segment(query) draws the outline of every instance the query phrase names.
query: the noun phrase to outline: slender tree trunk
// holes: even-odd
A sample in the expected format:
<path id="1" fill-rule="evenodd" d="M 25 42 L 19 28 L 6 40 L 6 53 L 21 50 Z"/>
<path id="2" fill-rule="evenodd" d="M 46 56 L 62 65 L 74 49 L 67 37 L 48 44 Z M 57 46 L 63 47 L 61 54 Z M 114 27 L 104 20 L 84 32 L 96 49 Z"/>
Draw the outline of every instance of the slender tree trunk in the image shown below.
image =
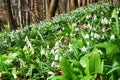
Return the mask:
<path id="1" fill-rule="evenodd" d="M 45 0 L 42 0 L 43 6 L 43 17 L 44 19 L 46 17 L 45 13 L 46 15 L 46 9 L 45 4 Z"/>
<path id="2" fill-rule="evenodd" d="M 57 9 L 59 0 L 46 0 L 46 20 L 51 20 L 52 17 L 55 16 L 55 13 Z"/>
<path id="3" fill-rule="evenodd" d="M 78 0 L 78 7 L 80 7 L 82 2 L 82 0 Z"/>
<path id="4" fill-rule="evenodd" d="M 4 26 L 1 19 L 0 20 L 0 32 L 3 28 L 4 30 Z"/>
<path id="5" fill-rule="evenodd" d="M 19 21 L 20 27 L 23 27 L 23 18 L 22 5 L 22 0 L 18 0 L 18 9 L 19 19 L 20 23 Z"/>
<path id="6" fill-rule="evenodd" d="M 74 4 L 76 4 L 75 1 L 76 0 L 70 0 L 70 2 L 71 10 L 75 10 L 76 9 L 76 5 Z"/>
<path id="7" fill-rule="evenodd" d="M 67 0 L 67 12 L 71 11 L 70 10 L 70 0 Z"/>
<path id="8" fill-rule="evenodd" d="M 10 0 L 5 0 L 7 13 L 8 21 L 9 25 L 11 30 L 13 30 L 17 29 L 17 25 L 13 18 L 11 7 L 11 3 Z"/>

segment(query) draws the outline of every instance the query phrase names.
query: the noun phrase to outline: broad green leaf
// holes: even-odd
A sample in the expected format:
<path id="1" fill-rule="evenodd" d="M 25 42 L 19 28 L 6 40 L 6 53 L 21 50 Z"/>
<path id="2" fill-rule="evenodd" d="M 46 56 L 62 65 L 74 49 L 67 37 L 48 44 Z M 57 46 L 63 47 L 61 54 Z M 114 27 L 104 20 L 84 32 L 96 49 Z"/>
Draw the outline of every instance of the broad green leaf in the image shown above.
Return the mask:
<path id="1" fill-rule="evenodd" d="M 112 14 L 112 18 L 116 18 L 117 16 L 117 10 L 116 9 L 117 8 L 113 9 Z"/>
<path id="2" fill-rule="evenodd" d="M 66 59 L 62 57 L 60 61 L 60 65 L 65 77 L 67 78 L 65 79 L 71 80 L 75 80 L 75 75 L 73 73 L 73 69 L 70 64 Z"/>
<path id="3" fill-rule="evenodd" d="M 84 77 L 79 80 L 91 80 L 93 76 L 84 76 Z"/>
<path id="4" fill-rule="evenodd" d="M 108 55 L 106 55 L 108 59 L 112 61 L 112 62 L 116 59 L 117 55 L 118 51 L 119 53 L 119 48 L 115 42 L 113 41 L 107 41 L 109 42 L 100 43 L 96 45 L 95 46 L 99 48 L 104 48 L 106 50 L 106 54 Z"/>
<path id="5" fill-rule="evenodd" d="M 82 58 L 81 56 L 80 63 L 83 68 L 86 68 L 85 71 L 86 74 L 89 75 L 90 75 L 89 68 L 89 58 L 90 54 L 88 54 L 84 55 Z"/>
<path id="6" fill-rule="evenodd" d="M 57 76 L 51 79 L 54 80 L 70 80 L 68 79 L 67 79 L 63 76 Z"/>
<path id="7" fill-rule="evenodd" d="M 83 76 L 85 74 L 83 66 L 81 66 L 80 62 L 79 62 L 75 60 L 70 60 L 70 62 L 72 62 L 75 67 L 77 67 L 82 74 Z"/>
<path id="8" fill-rule="evenodd" d="M 97 73 L 101 73 L 101 60 L 99 52 L 97 48 L 94 48 L 92 52 L 90 54 L 89 66 L 89 70 L 91 74 Z"/>

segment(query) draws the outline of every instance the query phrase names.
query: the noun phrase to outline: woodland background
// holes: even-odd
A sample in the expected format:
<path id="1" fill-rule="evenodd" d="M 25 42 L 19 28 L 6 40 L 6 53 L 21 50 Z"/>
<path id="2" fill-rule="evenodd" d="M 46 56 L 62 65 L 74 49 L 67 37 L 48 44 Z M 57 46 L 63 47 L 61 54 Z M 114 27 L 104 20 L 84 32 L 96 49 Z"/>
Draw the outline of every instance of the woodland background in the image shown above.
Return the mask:
<path id="1" fill-rule="evenodd" d="M 19 27 L 24 27 L 25 25 L 29 25 L 36 22 L 43 20 L 51 20 L 52 17 L 56 15 L 63 14 L 76 9 L 76 8 L 87 5 L 88 4 L 99 2 L 106 1 L 104 0 L 0 0 L 1 5 L 0 6 L 0 30 L 4 29 L 4 24 L 8 24 L 7 26 L 12 30 L 14 30 L 18 28 Z M 113 0 L 112 2 L 114 1 L 117 5 L 119 2 L 119 0 Z"/>

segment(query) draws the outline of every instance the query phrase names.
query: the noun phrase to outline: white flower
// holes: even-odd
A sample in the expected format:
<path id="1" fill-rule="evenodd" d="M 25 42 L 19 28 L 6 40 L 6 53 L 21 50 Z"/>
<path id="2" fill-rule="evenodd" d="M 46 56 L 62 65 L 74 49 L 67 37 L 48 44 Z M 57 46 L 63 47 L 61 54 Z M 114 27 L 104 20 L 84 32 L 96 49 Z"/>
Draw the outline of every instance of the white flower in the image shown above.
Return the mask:
<path id="1" fill-rule="evenodd" d="M 110 39 L 115 39 L 115 35 L 112 34 L 110 37 Z"/>
<path id="2" fill-rule="evenodd" d="M 90 29 L 92 29 L 92 27 L 89 23 L 86 27 Z"/>
<path id="3" fill-rule="evenodd" d="M 12 62 L 8 59 L 4 62 L 8 63 Z"/>
<path id="4" fill-rule="evenodd" d="M 73 35 L 71 32 L 70 34 L 71 38 Z"/>
<path id="5" fill-rule="evenodd" d="M 75 23 L 72 24 L 73 27 L 78 25 Z"/>
<path id="6" fill-rule="evenodd" d="M 55 47 L 55 49 L 58 49 L 60 47 L 59 42 L 56 42 Z"/>
<path id="7" fill-rule="evenodd" d="M 105 19 L 102 19 L 101 24 L 106 25 L 104 24 L 108 24 L 108 22 L 107 18 L 103 18 Z"/>
<path id="8" fill-rule="evenodd" d="M 117 14 L 119 14 L 119 11 L 117 11 Z"/>
<path id="9" fill-rule="evenodd" d="M 43 48 L 41 51 L 41 55 L 44 55 L 45 54 L 45 50 Z"/>
<path id="10" fill-rule="evenodd" d="M 17 75 L 15 74 L 13 74 L 14 79 L 18 78 L 17 77 Z"/>
<path id="11" fill-rule="evenodd" d="M 68 33 L 66 33 L 66 36 L 68 36 Z"/>
<path id="12" fill-rule="evenodd" d="M 105 28 L 102 28 L 102 32 L 105 32 L 106 31 Z"/>
<path id="13" fill-rule="evenodd" d="M 64 26 L 62 29 L 63 30 L 65 30 Z"/>
<path id="14" fill-rule="evenodd" d="M 79 31 L 79 28 L 75 28 L 75 31 Z"/>
<path id="15" fill-rule="evenodd" d="M 50 52 L 50 53 L 54 54 L 55 52 L 53 48 Z"/>
<path id="16" fill-rule="evenodd" d="M 85 46 L 83 46 L 81 50 L 82 52 L 86 52 L 87 50 Z"/>
<path id="17" fill-rule="evenodd" d="M 91 45 L 90 44 L 90 42 L 87 42 L 87 46 Z"/>
<path id="18" fill-rule="evenodd" d="M 93 31 L 96 31 L 96 28 L 93 28 Z"/>
<path id="19" fill-rule="evenodd" d="M 94 34 L 94 38 L 99 39 L 100 37 L 100 35 L 96 33 Z"/>
<path id="20" fill-rule="evenodd" d="M 51 63 L 51 67 L 54 67 L 55 66 L 55 62 L 54 61 Z"/>
<path id="21" fill-rule="evenodd" d="M 91 37 L 95 35 L 93 34 L 95 33 L 91 32 Z"/>
<path id="22" fill-rule="evenodd" d="M 59 55 L 57 53 L 54 58 L 55 61 L 58 61 L 59 57 Z"/>
<path id="23" fill-rule="evenodd" d="M 91 15 L 87 15 L 86 18 L 87 19 L 91 18 Z"/>
<path id="24" fill-rule="evenodd" d="M 106 36 L 102 35 L 101 39 L 105 39 L 105 37 Z"/>
<path id="25" fill-rule="evenodd" d="M 69 46 L 67 47 L 69 47 L 69 51 L 72 52 L 73 52 L 73 48 L 71 44 L 69 42 Z"/>
<path id="26" fill-rule="evenodd" d="M 86 39 L 90 38 L 89 37 L 89 35 L 87 34 L 83 37 Z"/>
<path id="27" fill-rule="evenodd" d="M 53 75 L 51 74 L 55 74 L 51 71 L 48 71 L 48 74 Z"/>
<path id="28" fill-rule="evenodd" d="M 47 49 L 49 49 L 49 45 L 47 45 Z"/>
<path id="29" fill-rule="evenodd" d="M 95 21 L 97 17 L 96 16 L 95 14 L 93 17 L 93 18 Z"/>

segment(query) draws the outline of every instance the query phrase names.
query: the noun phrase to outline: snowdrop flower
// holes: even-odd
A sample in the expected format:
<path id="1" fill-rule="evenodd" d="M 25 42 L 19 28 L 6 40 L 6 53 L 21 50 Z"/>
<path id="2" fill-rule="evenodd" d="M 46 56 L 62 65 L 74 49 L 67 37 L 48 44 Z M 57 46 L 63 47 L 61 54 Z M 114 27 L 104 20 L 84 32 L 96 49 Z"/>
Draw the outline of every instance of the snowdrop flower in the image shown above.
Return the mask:
<path id="1" fill-rule="evenodd" d="M 100 37 L 100 35 L 96 33 L 94 34 L 94 38 L 99 39 Z"/>
<path id="2" fill-rule="evenodd" d="M 120 20 L 120 16 L 118 19 Z"/>
<path id="3" fill-rule="evenodd" d="M 62 28 L 62 30 L 65 30 L 65 28 Z"/>
<path id="4" fill-rule="evenodd" d="M 90 38 L 89 37 L 89 35 L 87 34 L 83 37 L 86 39 Z"/>
<path id="5" fill-rule="evenodd" d="M 15 74 L 13 74 L 14 79 L 17 79 L 17 75 Z"/>
<path id="6" fill-rule="evenodd" d="M 87 19 L 91 18 L 91 15 L 87 15 L 86 18 Z"/>
<path id="7" fill-rule="evenodd" d="M 47 49 L 49 49 L 49 45 L 47 45 Z"/>
<path id="8" fill-rule="evenodd" d="M 68 33 L 66 33 L 66 36 L 68 36 Z"/>
<path id="9" fill-rule="evenodd" d="M 119 14 L 119 11 L 117 11 L 117 14 Z"/>
<path id="10" fill-rule="evenodd" d="M 96 16 L 95 14 L 93 17 L 93 18 L 95 21 L 97 17 Z"/>
<path id="11" fill-rule="evenodd" d="M 72 24 L 73 27 L 78 25 L 75 23 Z"/>
<path id="12" fill-rule="evenodd" d="M 81 50 L 82 52 L 86 52 L 87 50 L 85 46 L 83 46 Z"/>
<path id="13" fill-rule="evenodd" d="M 55 62 L 54 60 L 51 64 L 51 67 L 54 67 L 55 66 Z"/>
<path id="14" fill-rule="evenodd" d="M 8 63 L 12 62 L 8 59 L 4 62 Z"/>
<path id="15" fill-rule="evenodd" d="M 91 45 L 90 44 L 90 42 L 87 42 L 87 46 Z"/>
<path id="16" fill-rule="evenodd" d="M 50 53 L 54 54 L 55 52 L 53 48 L 50 52 Z"/>
<path id="17" fill-rule="evenodd" d="M 75 28 L 75 31 L 79 31 L 79 28 Z"/>
<path id="18" fill-rule="evenodd" d="M 90 29 L 92 29 L 92 27 L 89 23 L 86 27 Z"/>
<path id="19" fill-rule="evenodd" d="M 70 34 L 71 38 L 73 35 L 71 32 Z"/>
<path id="20" fill-rule="evenodd" d="M 58 49 L 60 46 L 59 42 L 60 41 L 56 42 L 55 47 L 55 49 Z"/>
<path id="21" fill-rule="evenodd" d="M 96 31 L 96 28 L 93 28 L 93 31 Z"/>
<path id="22" fill-rule="evenodd" d="M 93 31 L 92 33 L 91 31 L 91 38 L 94 34 Z"/>
<path id="23" fill-rule="evenodd" d="M 105 39 L 105 37 L 106 36 L 102 35 L 101 39 Z"/>
<path id="24" fill-rule="evenodd" d="M 105 32 L 106 31 L 105 28 L 102 28 L 102 32 Z"/>
<path id="25" fill-rule="evenodd" d="M 104 24 L 108 24 L 108 22 L 107 18 L 103 18 L 105 19 L 102 19 L 101 24 L 106 25 Z"/>
<path id="26" fill-rule="evenodd" d="M 55 61 L 58 61 L 59 57 L 59 55 L 57 53 L 54 58 Z"/>
<path id="27" fill-rule="evenodd" d="M 69 42 L 69 46 L 67 47 L 69 47 L 69 51 L 72 52 L 73 52 L 73 48 L 71 44 Z"/>
<path id="28" fill-rule="evenodd" d="M 115 35 L 112 34 L 110 37 L 110 39 L 115 39 Z"/>
<path id="29" fill-rule="evenodd" d="M 41 55 L 44 55 L 45 54 L 45 50 L 43 48 L 41 51 Z"/>
<path id="30" fill-rule="evenodd" d="M 62 31 L 61 30 L 57 33 L 61 33 Z"/>
<path id="31" fill-rule="evenodd" d="M 55 74 L 51 71 L 48 71 L 48 74 L 53 75 L 51 74 Z"/>

